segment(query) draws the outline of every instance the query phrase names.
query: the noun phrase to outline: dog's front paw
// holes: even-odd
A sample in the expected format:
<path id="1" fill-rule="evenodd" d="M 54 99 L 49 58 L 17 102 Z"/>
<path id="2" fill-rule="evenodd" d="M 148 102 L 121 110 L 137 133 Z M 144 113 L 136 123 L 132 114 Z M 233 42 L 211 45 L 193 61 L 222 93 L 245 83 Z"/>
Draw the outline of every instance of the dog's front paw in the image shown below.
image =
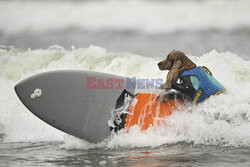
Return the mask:
<path id="1" fill-rule="evenodd" d="M 155 98 L 160 102 L 168 102 L 169 100 L 169 95 L 165 93 L 161 93 Z"/>
<path id="2" fill-rule="evenodd" d="M 164 83 L 164 85 L 163 83 L 161 88 L 166 90 L 170 90 L 171 89 L 171 85 L 170 87 L 167 83 Z"/>

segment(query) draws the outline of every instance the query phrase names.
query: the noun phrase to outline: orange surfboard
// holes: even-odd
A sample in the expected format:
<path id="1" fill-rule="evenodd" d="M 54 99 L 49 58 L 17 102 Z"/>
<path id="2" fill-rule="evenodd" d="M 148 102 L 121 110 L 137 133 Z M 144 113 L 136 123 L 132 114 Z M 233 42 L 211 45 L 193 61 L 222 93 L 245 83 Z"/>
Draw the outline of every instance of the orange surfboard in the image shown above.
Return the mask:
<path id="1" fill-rule="evenodd" d="M 157 95 L 156 94 L 148 93 L 140 93 L 132 100 L 129 111 L 126 118 L 125 129 L 127 133 L 131 127 L 135 125 L 137 125 L 142 131 L 147 129 L 150 127 L 159 125 L 163 119 L 172 114 L 174 110 L 175 110 L 184 102 L 181 100 L 170 100 L 167 102 L 160 102 L 156 99 Z"/>

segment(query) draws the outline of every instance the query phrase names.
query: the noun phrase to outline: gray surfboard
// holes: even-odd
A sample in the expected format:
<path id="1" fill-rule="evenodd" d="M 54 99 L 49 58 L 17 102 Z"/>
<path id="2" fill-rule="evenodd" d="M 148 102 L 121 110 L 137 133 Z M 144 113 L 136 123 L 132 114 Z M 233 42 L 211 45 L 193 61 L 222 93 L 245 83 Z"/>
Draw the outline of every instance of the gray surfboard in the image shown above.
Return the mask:
<path id="1" fill-rule="evenodd" d="M 15 86 L 15 90 L 22 103 L 34 114 L 45 122 L 58 129 L 72 135 L 90 142 L 97 143 L 110 136 L 110 129 L 108 123 L 111 117 L 111 113 L 115 108 L 116 102 L 119 97 L 127 86 L 127 81 L 125 77 L 96 72 L 77 70 L 61 70 L 57 71 L 53 71 L 36 74 L 21 81 Z M 103 85 L 100 81 L 104 81 L 105 87 L 107 79 L 114 84 L 114 89 L 111 85 L 108 89 L 104 89 Z M 122 79 L 124 83 L 121 83 L 122 88 L 118 87 L 117 79 Z M 92 89 L 94 84 L 97 88 L 99 82 L 99 89 Z M 128 91 L 133 94 L 135 90 L 129 89 Z M 89 77 L 92 77 L 90 83 Z M 94 82 L 94 77 L 97 80 Z"/>

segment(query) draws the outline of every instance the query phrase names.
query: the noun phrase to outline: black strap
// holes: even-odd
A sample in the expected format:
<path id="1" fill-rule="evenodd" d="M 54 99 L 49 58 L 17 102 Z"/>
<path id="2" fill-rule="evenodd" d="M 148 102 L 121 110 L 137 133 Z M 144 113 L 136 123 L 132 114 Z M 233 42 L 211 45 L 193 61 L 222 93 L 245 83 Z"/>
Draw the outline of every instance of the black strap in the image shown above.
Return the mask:
<path id="1" fill-rule="evenodd" d="M 191 76 L 185 76 L 181 78 L 180 77 L 181 83 L 172 83 L 171 87 L 174 89 L 179 91 L 189 97 L 193 100 L 194 95 L 196 91 L 195 90 L 191 82 L 190 77 Z"/>

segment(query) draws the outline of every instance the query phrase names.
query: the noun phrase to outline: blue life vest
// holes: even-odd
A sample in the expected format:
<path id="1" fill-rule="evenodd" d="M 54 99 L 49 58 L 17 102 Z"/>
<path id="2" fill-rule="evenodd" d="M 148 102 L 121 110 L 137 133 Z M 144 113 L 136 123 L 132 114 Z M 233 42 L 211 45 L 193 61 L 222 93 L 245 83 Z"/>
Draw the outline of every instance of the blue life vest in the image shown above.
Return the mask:
<path id="1" fill-rule="evenodd" d="M 225 91 L 227 90 L 211 75 L 206 71 L 208 71 L 210 72 L 207 68 L 203 66 L 204 67 L 198 66 L 200 67 L 197 67 L 187 71 L 185 71 L 182 73 L 181 73 L 179 77 L 181 78 L 185 76 L 190 76 L 190 79 L 194 88 L 196 91 L 193 98 L 193 102 L 194 104 L 197 103 L 202 102 L 207 98 L 212 95 L 216 95 Z M 207 70 L 204 70 L 205 69 Z"/>

